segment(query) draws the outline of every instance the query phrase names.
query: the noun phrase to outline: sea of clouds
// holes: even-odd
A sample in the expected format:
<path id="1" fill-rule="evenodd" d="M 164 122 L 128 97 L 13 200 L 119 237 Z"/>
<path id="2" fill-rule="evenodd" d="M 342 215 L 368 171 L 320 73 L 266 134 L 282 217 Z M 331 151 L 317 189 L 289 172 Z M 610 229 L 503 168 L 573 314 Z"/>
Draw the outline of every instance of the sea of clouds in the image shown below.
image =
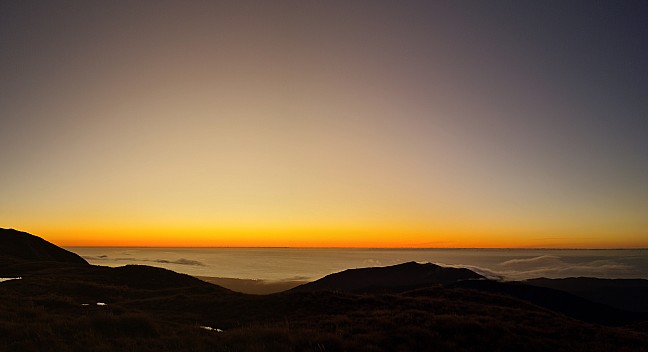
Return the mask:
<path id="1" fill-rule="evenodd" d="M 557 278 L 586 276 L 604 278 L 648 278 L 648 250 L 542 250 L 510 249 L 502 250 L 476 249 L 454 250 L 432 249 L 409 250 L 365 249 L 305 249 L 283 248 L 257 249 L 233 248 L 202 248 L 198 249 L 176 248 L 123 248 L 80 247 L 71 249 L 94 265 L 119 266 L 127 264 L 137 264 L 158 266 L 190 275 L 271 280 L 313 280 L 329 274 L 351 268 L 383 266 L 392 265 L 410 261 L 429 262 L 444 266 L 468 268 L 489 278 L 504 280 L 521 280 L 540 277 Z"/>

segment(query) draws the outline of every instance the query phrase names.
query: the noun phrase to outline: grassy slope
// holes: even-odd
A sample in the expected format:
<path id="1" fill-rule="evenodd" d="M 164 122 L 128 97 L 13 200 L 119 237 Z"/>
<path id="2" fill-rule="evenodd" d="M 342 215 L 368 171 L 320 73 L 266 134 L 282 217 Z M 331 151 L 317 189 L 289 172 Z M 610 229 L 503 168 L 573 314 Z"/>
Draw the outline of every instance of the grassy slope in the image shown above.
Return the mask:
<path id="1" fill-rule="evenodd" d="M 157 268 L 130 266 L 115 269 L 89 266 L 82 267 L 43 265 L 40 269 L 28 265 L 32 271 L 23 275 L 24 279 L 0 283 L 0 350 L 22 351 L 112 351 L 116 350 L 147 351 L 325 351 L 348 350 L 379 351 L 477 350 L 578 351 L 638 351 L 648 345 L 648 336 L 644 333 L 621 328 L 603 327 L 584 323 L 505 296 L 457 288 L 435 288 L 415 290 L 399 294 L 360 294 L 325 292 L 293 292 L 264 296 L 238 294 L 193 278 Z M 224 329 L 223 333 L 200 329 L 201 325 Z M 108 306 L 97 306 L 95 302 L 106 302 Z"/>

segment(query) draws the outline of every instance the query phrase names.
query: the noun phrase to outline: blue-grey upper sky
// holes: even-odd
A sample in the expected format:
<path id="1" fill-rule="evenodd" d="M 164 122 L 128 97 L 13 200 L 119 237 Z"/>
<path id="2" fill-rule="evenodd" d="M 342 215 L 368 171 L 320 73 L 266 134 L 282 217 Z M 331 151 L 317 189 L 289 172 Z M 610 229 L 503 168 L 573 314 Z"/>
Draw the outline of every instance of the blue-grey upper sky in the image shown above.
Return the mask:
<path id="1" fill-rule="evenodd" d="M 1 1 L 0 10 L 0 224 L 43 233 L 68 244 L 145 243 L 215 245 L 440 246 L 648 246 L 648 26 L 647 1 L 143 1 Z M 174 237 L 181 229 L 189 235 Z"/>

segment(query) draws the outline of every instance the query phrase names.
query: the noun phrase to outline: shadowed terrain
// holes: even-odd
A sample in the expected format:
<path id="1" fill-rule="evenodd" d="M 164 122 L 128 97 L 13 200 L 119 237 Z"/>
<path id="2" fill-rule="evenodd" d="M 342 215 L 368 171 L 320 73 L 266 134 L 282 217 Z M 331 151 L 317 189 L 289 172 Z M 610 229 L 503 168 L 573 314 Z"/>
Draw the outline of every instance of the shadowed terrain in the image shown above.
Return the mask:
<path id="1" fill-rule="evenodd" d="M 195 276 L 204 281 L 217 285 L 222 286 L 237 292 L 253 294 L 271 294 L 286 291 L 295 287 L 308 283 L 308 281 L 294 280 L 282 280 L 276 281 L 230 278 L 199 276 Z"/>
<path id="2" fill-rule="evenodd" d="M 7 260 L 15 259 L 38 262 L 54 262 L 74 264 L 88 264 L 87 261 L 76 254 L 59 247 L 36 236 L 23 232 L 12 229 L 0 229 L 0 247 L 2 250 L 0 253 L 0 258 Z"/>
<path id="3" fill-rule="evenodd" d="M 332 275 L 319 281 L 328 283 L 320 289 L 312 283 L 290 291 L 263 296 L 237 293 L 190 276 L 154 267 L 135 265 L 113 268 L 95 266 L 75 260 L 52 261 L 22 258 L 24 248 L 32 248 L 42 240 L 34 236 L 26 238 L 16 231 L 0 230 L 1 243 L 21 242 L 0 247 L 0 271 L 3 277 L 22 277 L 0 283 L 0 350 L 15 351 L 274 351 L 476 351 L 484 350 L 567 351 L 646 351 L 648 344 L 645 322 L 590 322 L 587 317 L 574 317 L 499 285 L 467 270 L 454 271 L 434 265 L 409 263 L 384 268 L 356 269 Z M 555 292 L 546 297 L 561 299 L 556 290 L 523 285 L 527 288 Z M 578 298 L 598 309 L 606 307 Z M 58 253 L 56 245 L 43 247 Z M 41 259 L 52 258 L 53 254 L 46 252 Z M 496 289 L 480 287 L 490 285 Z"/>
<path id="4" fill-rule="evenodd" d="M 584 321 L 600 324 L 617 326 L 637 323 L 648 320 L 648 314 L 643 312 L 629 311 L 590 301 L 584 298 L 559 290 L 543 287 L 538 287 L 518 282 L 499 282 L 488 280 L 480 281 L 464 281 L 455 283 L 451 286 L 487 292 L 501 294 L 519 299 L 544 308 Z"/>
<path id="5" fill-rule="evenodd" d="M 412 262 L 378 268 L 371 268 L 349 269 L 339 273 L 329 275 L 319 280 L 296 287 L 292 291 L 309 291 L 336 290 L 354 292 L 398 292 L 423 287 L 446 284 L 464 280 L 483 279 L 483 276 L 467 269 L 459 268 L 445 268 L 431 263 L 421 264 Z"/>
<path id="6" fill-rule="evenodd" d="M 546 287 L 568 292 L 592 301 L 612 306 L 621 309 L 635 311 L 648 312 L 648 280 L 640 279 L 606 279 L 582 277 L 575 278 L 553 279 L 541 278 L 527 280 L 524 282 L 535 286 Z"/>

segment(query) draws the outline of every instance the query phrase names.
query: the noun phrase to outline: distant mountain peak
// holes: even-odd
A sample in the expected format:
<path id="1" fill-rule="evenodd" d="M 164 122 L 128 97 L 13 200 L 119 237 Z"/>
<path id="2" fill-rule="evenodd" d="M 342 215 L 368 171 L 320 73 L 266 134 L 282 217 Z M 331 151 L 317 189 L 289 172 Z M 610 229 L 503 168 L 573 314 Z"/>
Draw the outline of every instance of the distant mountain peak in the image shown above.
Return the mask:
<path id="1" fill-rule="evenodd" d="M 296 287 L 293 291 L 319 291 L 324 290 L 358 292 L 365 291 L 388 291 L 395 292 L 422 287 L 446 284 L 469 279 L 483 279 L 483 276 L 465 268 L 456 268 L 444 267 L 430 263 L 418 263 L 413 261 L 390 266 L 352 269 L 329 275 L 313 282 Z"/>
<path id="2" fill-rule="evenodd" d="M 76 264 L 89 264 L 85 260 L 76 254 L 59 247 L 37 236 L 24 232 L 13 229 L 8 229 L 0 228 L 0 257 L 4 257 L 28 261 L 51 262 L 58 262 Z"/>

